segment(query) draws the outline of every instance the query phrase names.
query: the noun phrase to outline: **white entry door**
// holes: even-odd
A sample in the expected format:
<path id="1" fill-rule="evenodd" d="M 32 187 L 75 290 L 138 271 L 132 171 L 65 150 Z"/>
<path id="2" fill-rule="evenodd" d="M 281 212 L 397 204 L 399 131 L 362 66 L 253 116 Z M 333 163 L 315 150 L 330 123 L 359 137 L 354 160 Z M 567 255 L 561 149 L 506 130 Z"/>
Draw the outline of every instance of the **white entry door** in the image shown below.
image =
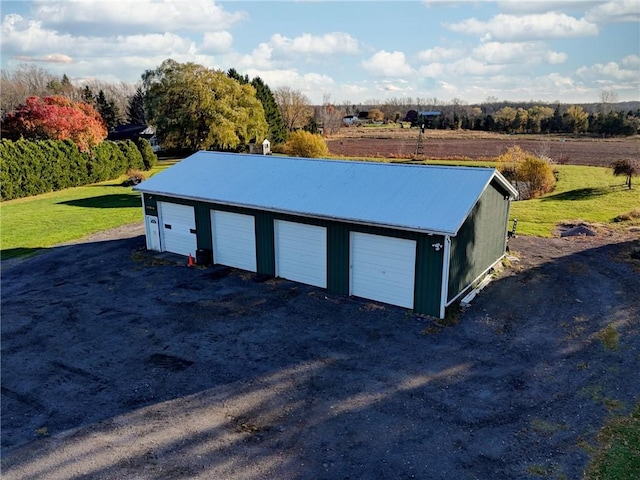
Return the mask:
<path id="1" fill-rule="evenodd" d="M 274 228 L 276 276 L 311 285 L 326 288 L 327 282 L 327 241 L 326 228 L 317 226 L 286 221 L 275 220 Z"/>
<path id="2" fill-rule="evenodd" d="M 190 254 L 195 257 L 197 246 L 195 219 L 194 207 L 190 206 L 177 204 L 166 202 L 158 202 L 162 250 L 165 251 L 187 256 Z"/>
<path id="3" fill-rule="evenodd" d="M 155 251 L 161 251 L 160 235 L 159 224 L 159 220 L 157 216 L 145 215 L 146 237 L 146 243 L 147 249 Z"/>
<path id="4" fill-rule="evenodd" d="M 414 292 L 416 249 L 416 241 L 412 240 L 355 232 L 351 232 L 350 239 L 350 294 L 356 296 L 408 308 L 414 308 Z"/>
<path id="5" fill-rule="evenodd" d="M 213 257 L 214 263 L 233 267 L 253 272 L 257 271 L 256 258 L 255 222 L 253 215 L 248 215 L 222 211 L 212 210 L 211 217 L 213 248 Z"/>

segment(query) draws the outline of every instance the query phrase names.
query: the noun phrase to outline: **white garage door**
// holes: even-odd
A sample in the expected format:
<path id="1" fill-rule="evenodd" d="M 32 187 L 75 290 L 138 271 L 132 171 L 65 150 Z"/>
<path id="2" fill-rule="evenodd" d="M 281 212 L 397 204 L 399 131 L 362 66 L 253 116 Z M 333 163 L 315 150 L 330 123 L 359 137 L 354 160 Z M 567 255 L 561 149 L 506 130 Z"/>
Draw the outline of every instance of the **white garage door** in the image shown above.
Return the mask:
<path id="1" fill-rule="evenodd" d="M 211 218 L 214 262 L 220 264 L 255 272 L 256 268 L 256 246 L 254 217 L 250 215 L 211 210 Z"/>
<path id="2" fill-rule="evenodd" d="M 322 227 L 291 222 L 275 220 L 274 227 L 276 276 L 311 285 L 326 288 L 327 282 L 327 261 L 326 228 Z"/>
<path id="3" fill-rule="evenodd" d="M 350 239 L 350 294 L 352 295 L 413 309 L 414 303 L 414 289 L 416 246 L 415 240 L 410 240 L 355 232 L 351 232 Z"/>
<path id="4" fill-rule="evenodd" d="M 170 252 L 187 256 L 190 254 L 195 257 L 197 246 L 194 207 L 165 202 L 158 202 L 158 208 L 160 220 L 161 242 L 163 251 Z"/>

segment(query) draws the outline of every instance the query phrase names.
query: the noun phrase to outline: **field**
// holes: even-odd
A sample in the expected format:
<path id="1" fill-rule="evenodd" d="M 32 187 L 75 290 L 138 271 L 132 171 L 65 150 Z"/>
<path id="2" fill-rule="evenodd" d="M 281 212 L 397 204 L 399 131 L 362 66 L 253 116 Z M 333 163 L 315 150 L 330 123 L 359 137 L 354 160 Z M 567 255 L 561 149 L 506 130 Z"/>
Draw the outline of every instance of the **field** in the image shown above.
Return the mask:
<path id="1" fill-rule="evenodd" d="M 640 137 L 617 139 L 573 138 L 539 135 L 504 135 L 487 132 L 456 132 L 440 130 L 425 130 L 422 155 L 428 159 L 479 160 L 491 160 L 512 146 L 517 145 L 537 155 L 550 157 L 555 163 L 598 166 L 609 166 L 613 161 L 623 158 L 640 158 Z M 328 140 L 329 149 L 332 155 L 350 157 L 409 158 L 415 153 L 419 130 L 415 128 L 351 127 L 342 129 L 339 133 Z"/>

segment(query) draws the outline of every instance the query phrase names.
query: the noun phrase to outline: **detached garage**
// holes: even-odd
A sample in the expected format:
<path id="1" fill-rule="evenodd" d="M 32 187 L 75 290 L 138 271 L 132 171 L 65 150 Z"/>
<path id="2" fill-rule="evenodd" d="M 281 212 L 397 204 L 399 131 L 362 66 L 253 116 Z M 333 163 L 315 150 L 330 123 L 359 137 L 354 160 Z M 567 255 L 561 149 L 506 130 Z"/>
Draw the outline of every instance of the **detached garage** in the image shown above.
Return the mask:
<path id="1" fill-rule="evenodd" d="M 142 193 L 148 249 L 195 256 L 197 251 L 210 252 L 214 263 L 279 277 L 327 289 L 334 293 L 355 296 L 409 308 L 421 313 L 443 318 L 446 307 L 470 289 L 473 283 L 501 260 L 505 252 L 510 202 L 517 192 L 495 169 L 340 161 L 207 152 L 201 151 L 185 159 L 134 188 Z"/>

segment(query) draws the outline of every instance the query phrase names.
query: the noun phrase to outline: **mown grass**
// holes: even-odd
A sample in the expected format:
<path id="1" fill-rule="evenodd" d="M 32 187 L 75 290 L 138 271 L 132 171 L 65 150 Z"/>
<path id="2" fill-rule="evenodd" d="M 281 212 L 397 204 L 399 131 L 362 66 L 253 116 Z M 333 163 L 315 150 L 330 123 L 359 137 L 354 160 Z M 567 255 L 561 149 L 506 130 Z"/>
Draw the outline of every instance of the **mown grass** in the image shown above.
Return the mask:
<path id="1" fill-rule="evenodd" d="M 635 480 L 640 478 L 640 403 L 637 403 L 632 414 L 626 417 L 615 417 L 608 422 L 598 434 L 598 445 L 592 453 L 592 460 L 585 473 L 584 480 Z"/>
<path id="2" fill-rule="evenodd" d="M 0 206 L 0 257 L 5 259 L 27 255 L 39 249 L 81 238 L 90 234 L 142 220 L 142 214 L 140 194 L 133 191 L 131 187 L 123 187 L 122 182 L 127 178 L 124 176 L 118 179 L 81 187 L 72 188 L 31 197 L 2 202 Z M 148 172 L 149 176 L 167 167 L 172 162 L 165 162 Z"/>
<path id="3" fill-rule="evenodd" d="M 538 199 L 512 202 L 511 218 L 518 220 L 518 234 L 550 237 L 559 223 L 577 223 L 582 222 L 627 227 L 631 225 L 640 225 L 640 219 L 631 218 L 627 221 L 615 223 L 616 218 L 633 210 L 640 205 L 640 186 L 636 186 L 630 190 L 624 187 L 624 178 L 613 176 L 611 169 L 600 167 L 565 165 L 559 165 L 555 167 L 557 171 L 557 183 L 554 191 Z"/>

